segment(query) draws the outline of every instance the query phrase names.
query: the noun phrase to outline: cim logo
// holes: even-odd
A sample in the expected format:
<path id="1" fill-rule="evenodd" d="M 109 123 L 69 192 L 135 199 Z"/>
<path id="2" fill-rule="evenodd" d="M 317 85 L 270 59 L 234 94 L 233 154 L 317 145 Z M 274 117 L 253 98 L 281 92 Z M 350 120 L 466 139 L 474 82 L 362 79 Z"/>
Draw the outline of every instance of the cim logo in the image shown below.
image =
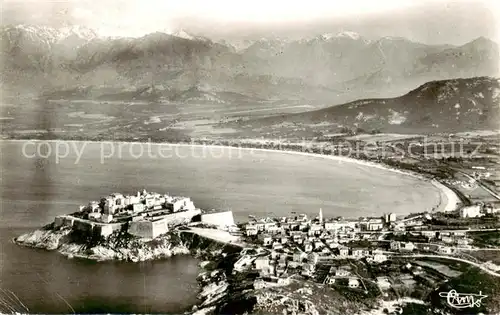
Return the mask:
<path id="1" fill-rule="evenodd" d="M 458 309 L 473 308 L 482 306 L 482 300 L 487 297 L 487 295 L 483 295 L 481 291 L 477 294 L 463 293 L 459 293 L 455 290 L 451 290 L 448 292 L 440 292 L 438 296 L 446 298 L 448 305 L 451 307 Z"/>

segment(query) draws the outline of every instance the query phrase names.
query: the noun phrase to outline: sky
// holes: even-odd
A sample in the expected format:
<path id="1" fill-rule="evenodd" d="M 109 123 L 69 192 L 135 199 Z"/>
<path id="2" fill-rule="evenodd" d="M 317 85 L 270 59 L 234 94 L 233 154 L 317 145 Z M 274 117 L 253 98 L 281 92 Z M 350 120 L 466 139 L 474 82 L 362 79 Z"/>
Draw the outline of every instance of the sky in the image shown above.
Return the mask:
<path id="1" fill-rule="evenodd" d="M 2 0 L 2 24 L 33 24 L 57 27 L 76 24 L 96 29 L 100 34 L 110 36 L 141 36 L 155 31 L 172 32 L 182 28 L 195 33 L 211 37 L 261 37 L 272 33 L 278 36 L 304 36 L 328 32 L 333 33 L 346 30 L 357 32 L 366 37 L 399 36 L 422 42 L 434 44 L 441 43 L 461 44 L 483 35 L 496 41 L 500 17 L 500 1 L 494 0 L 344 0 L 309 0 L 305 1 L 283 0 L 182 0 L 178 1 L 158 0 Z"/>

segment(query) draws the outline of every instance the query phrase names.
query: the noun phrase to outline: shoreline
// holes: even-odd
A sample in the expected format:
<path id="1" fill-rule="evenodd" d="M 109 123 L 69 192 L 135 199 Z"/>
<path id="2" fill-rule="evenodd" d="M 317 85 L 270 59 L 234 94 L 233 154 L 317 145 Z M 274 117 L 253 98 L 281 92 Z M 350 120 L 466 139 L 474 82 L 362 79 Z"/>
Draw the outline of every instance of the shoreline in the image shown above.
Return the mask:
<path id="1" fill-rule="evenodd" d="M 421 174 L 412 171 L 395 168 L 379 163 L 338 155 L 331 155 L 308 152 L 304 152 L 292 150 L 284 150 L 261 148 L 256 148 L 239 143 L 239 146 L 210 144 L 188 143 L 156 142 L 132 141 L 107 141 L 85 140 L 62 140 L 52 139 L 48 140 L 36 139 L 0 139 L 0 143 L 5 142 L 28 142 L 26 141 L 39 142 L 56 143 L 62 141 L 80 143 L 89 143 L 100 144 L 104 143 L 123 144 L 144 144 L 157 146 L 164 145 L 182 147 L 220 148 L 231 150 L 242 149 L 250 152 L 254 151 L 270 153 L 280 153 L 326 159 L 341 163 L 345 162 L 392 172 L 407 176 L 423 181 L 428 182 L 438 190 L 439 194 L 439 202 L 434 208 L 433 212 L 447 212 L 457 210 L 460 199 L 455 192 L 437 180 L 429 178 Z"/>
<path id="2" fill-rule="evenodd" d="M 126 242 L 121 244 L 117 244 L 116 240 L 123 239 L 123 235 L 113 235 L 98 243 L 90 244 L 84 240 L 75 240 L 68 237 L 74 230 L 70 228 L 66 228 L 58 230 L 52 228 L 48 229 L 39 228 L 11 238 L 10 242 L 16 245 L 28 248 L 45 250 L 50 252 L 53 251 L 69 259 L 76 258 L 99 262 L 110 261 L 123 261 L 136 263 L 139 262 L 168 259 L 175 256 L 184 255 L 190 255 L 195 258 L 198 258 L 199 250 L 205 250 L 211 247 L 218 246 L 222 247 L 229 246 L 242 247 L 241 245 L 233 244 L 227 244 L 219 240 L 202 235 L 194 231 L 192 232 L 175 230 L 161 235 L 153 239 L 136 237 L 128 240 L 125 238 Z M 196 247 L 195 239 L 201 240 L 206 247 Z M 195 243 L 195 247 L 191 246 Z"/>

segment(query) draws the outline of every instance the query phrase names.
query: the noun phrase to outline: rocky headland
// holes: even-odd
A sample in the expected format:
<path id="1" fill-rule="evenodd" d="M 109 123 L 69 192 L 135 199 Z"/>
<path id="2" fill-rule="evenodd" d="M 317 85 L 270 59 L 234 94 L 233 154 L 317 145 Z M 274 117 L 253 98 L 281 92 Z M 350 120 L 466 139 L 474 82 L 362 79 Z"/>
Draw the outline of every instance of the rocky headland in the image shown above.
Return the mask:
<path id="1" fill-rule="evenodd" d="M 42 228 L 22 235 L 12 240 L 18 245 L 55 251 L 70 258 L 83 258 L 101 261 L 112 260 L 117 260 L 135 262 L 169 258 L 176 255 L 190 254 L 208 259 L 213 256 L 217 256 L 225 247 L 233 247 L 198 235 L 180 230 L 173 230 L 154 239 L 136 237 L 124 232 L 115 232 L 107 237 L 99 237 L 66 227 L 54 228 L 53 223 Z"/>

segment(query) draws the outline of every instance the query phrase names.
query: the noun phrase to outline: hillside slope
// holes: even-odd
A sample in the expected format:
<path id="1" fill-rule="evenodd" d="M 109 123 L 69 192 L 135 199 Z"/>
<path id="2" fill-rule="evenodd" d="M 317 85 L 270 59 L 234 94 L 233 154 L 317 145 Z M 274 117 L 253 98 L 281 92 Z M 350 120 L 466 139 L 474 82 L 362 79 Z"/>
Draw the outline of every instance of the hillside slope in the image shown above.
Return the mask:
<path id="1" fill-rule="evenodd" d="M 287 123 L 304 124 L 314 124 L 325 123 L 342 127 L 354 127 L 361 128 L 367 131 L 376 130 L 388 132 L 437 132 L 446 131 L 451 132 L 486 129 L 500 129 L 500 82 L 497 78 L 485 77 L 476 77 L 474 78 L 431 81 L 400 97 L 387 99 L 366 99 L 313 111 L 295 114 L 269 117 L 243 122 L 246 126 L 257 128 Z"/>

